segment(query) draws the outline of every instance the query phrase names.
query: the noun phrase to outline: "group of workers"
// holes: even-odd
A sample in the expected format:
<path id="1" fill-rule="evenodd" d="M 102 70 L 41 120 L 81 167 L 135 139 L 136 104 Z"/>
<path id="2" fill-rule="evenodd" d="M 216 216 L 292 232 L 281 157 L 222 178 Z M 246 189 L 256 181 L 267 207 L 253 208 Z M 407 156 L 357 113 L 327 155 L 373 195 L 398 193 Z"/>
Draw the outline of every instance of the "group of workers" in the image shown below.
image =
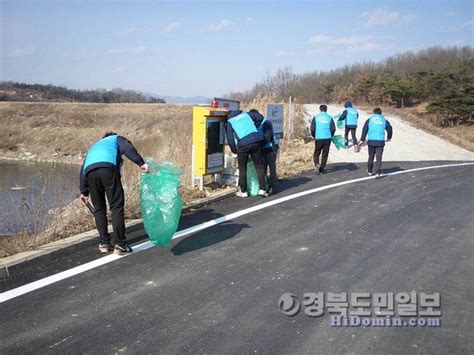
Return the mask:
<path id="1" fill-rule="evenodd" d="M 80 199 L 85 204 L 91 206 L 99 234 L 99 250 L 103 253 L 113 252 L 119 255 L 131 253 L 132 249 L 127 243 L 125 235 L 124 210 L 124 193 L 121 181 L 120 172 L 123 163 L 122 154 L 139 166 L 142 172 L 148 172 L 148 166 L 130 141 L 114 132 L 107 132 L 103 137 L 92 145 L 88 151 L 80 171 Z M 232 152 L 237 155 L 239 174 L 239 189 L 235 195 L 247 198 L 247 164 L 250 156 L 255 166 L 259 184 L 259 196 L 266 197 L 275 192 L 277 185 L 276 159 L 279 147 L 275 139 L 272 123 L 256 110 L 253 109 L 247 112 L 236 110 L 229 111 L 226 123 L 226 133 L 229 146 Z M 367 137 L 369 156 L 367 170 L 369 175 L 376 175 L 376 179 L 381 177 L 382 156 L 385 143 L 392 138 L 392 127 L 382 114 L 381 108 L 376 108 L 364 124 L 360 141 L 357 141 L 356 134 L 359 114 L 349 101 L 344 104 L 344 110 L 337 120 L 345 122 L 345 145 L 349 145 L 348 137 L 351 132 L 354 149 L 359 152 Z M 315 141 L 314 162 L 317 173 L 323 174 L 327 163 L 331 142 L 336 130 L 333 117 L 328 114 L 326 105 L 321 105 L 319 113 L 313 117 L 310 127 L 311 133 Z M 114 239 L 113 244 L 107 228 L 106 197 L 111 210 Z M 374 170 L 374 157 L 377 158 Z M 271 174 L 267 180 L 267 171 Z M 385 130 L 388 134 L 385 141 Z"/>
<path id="2" fill-rule="evenodd" d="M 237 196 L 242 197 L 248 197 L 247 184 L 247 163 L 250 156 L 255 166 L 259 184 L 259 189 L 258 196 L 267 197 L 275 191 L 277 178 L 276 167 L 276 161 L 278 146 L 275 141 L 274 136 L 272 122 L 268 120 L 255 109 L 253 109 L 248 112 L 237 110 L 230 111 L 227 116 L 226 131 L 228 143 L 231 150 L 237 157 L 239 176 Z M 268 184 L 266 178 L 268 169 L 270 173 Z"/>
<path id="3" fill-rule="evenodd" d="M 351 133 L 354 150 L 357 154 L 363 145 L 368 144 L 368 159 L 367 172 L 369 176 L 375 175 L 377 179 L 381 178 L 381 174 L 382 158 L 385 142 L 390 142 L 393 134 L 393 130 L 389 121 L 383 116 L 381 108 L 375 108 L 372 115 L 365 121 L 359 143 L 356 139 L 356 132 L 358 125 L 359 114 L 350 101 L 344 103 L 344 110 L 337 120 L 345 122 L 345 131 L 344 136 L 346 148 L 349 146 L 349 133 Z M 333 117 L 328 114 L 326 104 L 319 107 L 320 112 L 313 117 L 310 126 L 311 134 L 315 141 L 315 148 L 313 156 L 316 171 L 322 175 L 326 166 L 331 143 L 336 130 L 336 128 Z M 375 159 L 375 170 L 374 167 L 374 157 Z M 321 155 L 321 164 L 319 160 Z"/>

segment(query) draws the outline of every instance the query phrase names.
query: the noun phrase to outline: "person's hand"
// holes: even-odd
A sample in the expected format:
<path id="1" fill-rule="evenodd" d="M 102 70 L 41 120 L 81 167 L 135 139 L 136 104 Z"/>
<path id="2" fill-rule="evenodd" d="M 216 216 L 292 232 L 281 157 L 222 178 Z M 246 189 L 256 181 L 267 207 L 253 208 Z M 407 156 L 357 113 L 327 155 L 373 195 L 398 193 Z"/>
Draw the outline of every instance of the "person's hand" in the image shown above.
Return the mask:
<path id="1" fill-rule="evenodd" d="M 149 167 L 147 163 L 146 163 L 142 165 L 141 164 L 140 168 L 143 173 L 148 173 L 149 171 Z"/>
<path id="2" fill-rule="evenodd" d="M 391 139 L 387 139 L 386 142 L 391 142 Z"/>
<path id="3" fill-rule="evenodd" d="M 365 141 L 361 141 L 358 143 L 359 147 L 362 147 L 365 143 Z"/>
<path id="4" fill-rule="evenodd" d="M 83 204 L 87 204 L 89 200 L 89 197 L 84 195 L 81 192 L 79 199 L 80 197 L 80 199 Z"/>

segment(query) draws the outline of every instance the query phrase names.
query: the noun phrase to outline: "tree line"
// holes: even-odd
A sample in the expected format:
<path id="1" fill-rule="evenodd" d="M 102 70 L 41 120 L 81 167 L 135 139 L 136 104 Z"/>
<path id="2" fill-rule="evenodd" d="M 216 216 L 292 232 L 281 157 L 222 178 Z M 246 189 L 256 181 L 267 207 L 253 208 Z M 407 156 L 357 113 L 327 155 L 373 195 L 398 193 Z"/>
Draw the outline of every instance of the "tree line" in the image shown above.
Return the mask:
<path id="1" fill-rule="evenodd" d="M 432 47 L 415 53 L 410 51 L 395 55 L 377 63 L 370 62 L 350 65 L 330 71 L 317 71 L 300 74 L 296 74 L 288 67 L 279 70 L 273 75 L 268 74 L 263 80 L 247 91 L 230 93 L 231 97 L 245 101 L 250 101 L 259 95 L 272 95 L 278 100 L 287 100 L 291 96 L 304 103 L 325 102 L 342 102 L 349 99 L 357 104 L 384 105 L 392 105 L 400 108 L 412 106 L 423 102 L 428 103 L 427 111 L 461 122 L 472 121 L 474 107 L 474 51 L 472 47 Z"/>
<path id="2" fill-rule="evenodd" d="M 52 85 L 32 84 L 21 83 L 9 81 L 10 82 L 0 82 L 0 101 L 29 101 L 40 102 L 44 101 L 48 102 L 52 101 L 73 102 L 104 103 L 165 103 L 165 100 L 133 90 L 126 90 L 119 88 L 115 88 L 111 90 L 102 89 L 88 90 L 81 90 L 69 89 L 65 87 Z"/>

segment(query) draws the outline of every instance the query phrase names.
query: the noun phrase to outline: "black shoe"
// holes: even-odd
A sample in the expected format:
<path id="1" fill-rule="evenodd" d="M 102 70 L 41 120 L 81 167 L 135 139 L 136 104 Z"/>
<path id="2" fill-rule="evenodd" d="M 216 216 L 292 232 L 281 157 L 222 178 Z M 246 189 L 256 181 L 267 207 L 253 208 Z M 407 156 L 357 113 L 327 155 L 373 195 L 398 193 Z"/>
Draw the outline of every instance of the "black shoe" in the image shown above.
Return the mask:
<path id="1" fill-rule="evenodd" d="M 114 247 L 114 254 L 117 255 L 125 255 L 133 252 L 132 248 L 130 246 L 126 245 L 122 246 L 116 245 Z"/>
<path id="2" fill-rule="evenodd" d="M 323 175 L 324 174 L 324 170 L 321 168 L 319 168 L 319 175 Z"/>

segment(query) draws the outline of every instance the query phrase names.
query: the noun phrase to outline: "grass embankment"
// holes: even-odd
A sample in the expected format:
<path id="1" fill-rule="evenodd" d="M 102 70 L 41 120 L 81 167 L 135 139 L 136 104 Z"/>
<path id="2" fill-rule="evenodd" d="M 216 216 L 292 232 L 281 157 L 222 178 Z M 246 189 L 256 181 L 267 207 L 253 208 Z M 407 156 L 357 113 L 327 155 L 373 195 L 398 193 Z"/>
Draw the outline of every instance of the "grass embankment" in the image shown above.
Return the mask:
<path id="1" fill-rule="evenodd" d="M 454 127 L 441 127 L 437 115 L 427 112 L 426 108 L 427 104 L 425 103 L 410 108 L 398 109 L 391 107 L 384 108 L 384 112 L 396 115 L 413 126 L 443 139 L 453 144 L 457 145 L 474 153 L 474 122 L 469 122 L 453 126 Z"/>

